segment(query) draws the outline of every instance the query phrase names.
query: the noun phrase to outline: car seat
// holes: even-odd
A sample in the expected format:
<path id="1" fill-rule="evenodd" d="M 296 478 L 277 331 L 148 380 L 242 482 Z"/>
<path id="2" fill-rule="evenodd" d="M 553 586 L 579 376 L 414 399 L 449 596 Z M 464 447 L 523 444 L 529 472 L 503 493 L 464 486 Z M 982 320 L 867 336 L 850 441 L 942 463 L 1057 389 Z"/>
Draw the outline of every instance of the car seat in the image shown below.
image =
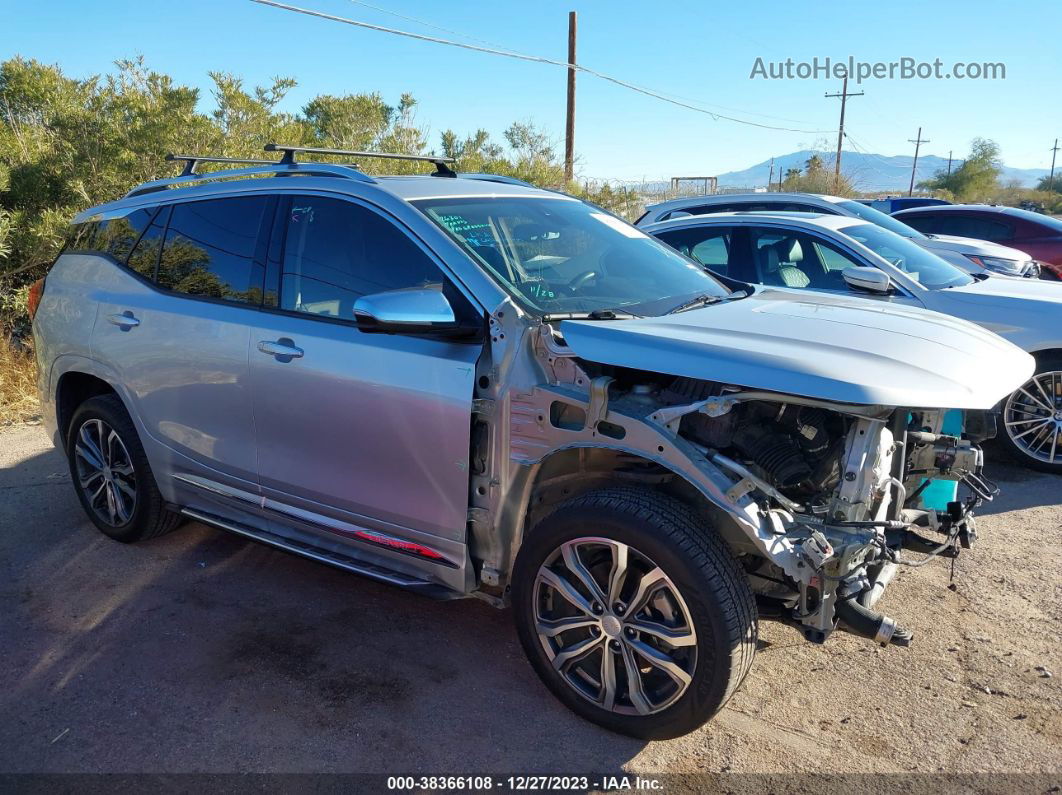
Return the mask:
<path id="1" fill-rule="evenodd" d="M 809 286 L 811 279 L 798 267 L 793 263 L 802 261 L 803 253 L 799 243 L 795 238 L 790 238 L 773 245 L 766 245 L 757 251 L 761 276 L 764 284 L 794 288 L 804 288 Z"/>

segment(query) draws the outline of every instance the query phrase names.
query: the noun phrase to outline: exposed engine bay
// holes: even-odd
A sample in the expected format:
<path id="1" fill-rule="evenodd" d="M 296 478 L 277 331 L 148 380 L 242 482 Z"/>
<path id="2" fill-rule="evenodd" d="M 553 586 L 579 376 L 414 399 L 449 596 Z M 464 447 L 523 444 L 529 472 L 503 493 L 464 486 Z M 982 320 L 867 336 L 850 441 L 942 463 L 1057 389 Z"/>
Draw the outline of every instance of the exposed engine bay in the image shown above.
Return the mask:
<path id="1" fill-rule="evenodd" d="M 623 438 L 634 446 L 635 424 L 645 423 L 669 437 L 683 456 L 699 460 L 701 471 L 723 474 L 722 498 L 733 515 L 756 522 L 755 534 L 744 524 L 745 539 L 726 538 L 748 574 L 763 615 L 794 624 L 808 641 L 820 643 L 837 627 L 883 644 L 909 645 L 913 634 L 873 608 L 899 566 L 919 566 L 937 557 L 954 557 L 976 539 L 973 509 L 999 491 L 982 473 L 983 458 L 979 443 L 995 434 L 995 416 L 989 411 L 966 411 L 961 433 L 942 433 L 946 411 L 835 403 L 818 399 L 752 390 L 731 385 L 604 366 L 558 357 L 553 349 L 551 381 L 562 389 L 582 384 L 586 410 L 577 409 L 574 422 L 566 413 L 571 406 L 553 402 L 549 420 L 555 430 L 599 429 L 601 435 Z M 942 480 L 962 483 L 964 496 L 952 495 L 945 504 L 923 505 L 923 495 Z"/>
<path id="2" fill-rule="evenodd" d="M 867 416 L 866 407 L 826 408 L 817 401 L 792 397 L 793 402 L 778 402 L 723 385 L 677 377 L 654 393 L 665 408 L 658 413 L 676 428 L 678 435 L 702 450 L 708 459 L 738 479 L 731 493 L 745 492 L 765 511 L 781 512 L 785 535 L 797 544 L 803 566 L 814 575 L 795 581 L 766 560 L 746 560 L 747 568 L 764 606 L 776 608 L 778 617 L 798 622 L 806 638 L 821 643 L 839 619 L 843 628 L 882 643 L 909 644 L 912 634 L 872 609 L 898 565 L 919 565 L 935 555 L 953 557 L 976 538 L 973 510 L 981 501 L 993 499 L 996 489 L 982 474 L 983 456 L 977 443 L 988 434 L 992 419 L 983 414 L 968 425 L 982 428 L 979 439 L 961 438 L 940 432 L 943 412 L 896 409 L 883 416 Z M 943 512 L 919 507 L 919 498 L 931 481 L 963 481 L 971 495 L 964 501 L 953 500 Z M 654 395 L 646 386 L 633 386 L 634 395 Z M 907 553 L 921 554 L 921 559 L 909 559 Z"/>

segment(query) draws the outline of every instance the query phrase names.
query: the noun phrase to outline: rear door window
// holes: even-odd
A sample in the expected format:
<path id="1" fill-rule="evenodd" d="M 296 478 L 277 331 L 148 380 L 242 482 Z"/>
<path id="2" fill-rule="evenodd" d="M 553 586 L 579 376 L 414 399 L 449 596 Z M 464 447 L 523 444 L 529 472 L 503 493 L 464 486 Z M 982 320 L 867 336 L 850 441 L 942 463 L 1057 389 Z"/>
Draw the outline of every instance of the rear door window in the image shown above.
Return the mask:
<path id="1" fill-rule="evenodd" d="M 1005 241 L 1013 239 L 1013 228 L 1007 223 L 977 216 L 963 216 L 965 232 L 955 234 L 961 234 L 973 238 L 991 241 Z"/>
<path id="2" fill-rule="evenodd" d="M 921 232 L 925 234 L 954 234 L 949 231 L 949 226 L 944 218 L 938 216 L 917 214 L 919 215 L 908 215 L 898 216 L 897 219 Z"/>
<path id="3" fill-rule="evenodd" d="M 259 234 L 269 201 L 265 196 L 251 196 L 174 204 L 158 266 L 156 280 L 161 287 L 184 294 L 247 303 L 260 304 L 265 269 L 256 255 L 259 243 Z"/>

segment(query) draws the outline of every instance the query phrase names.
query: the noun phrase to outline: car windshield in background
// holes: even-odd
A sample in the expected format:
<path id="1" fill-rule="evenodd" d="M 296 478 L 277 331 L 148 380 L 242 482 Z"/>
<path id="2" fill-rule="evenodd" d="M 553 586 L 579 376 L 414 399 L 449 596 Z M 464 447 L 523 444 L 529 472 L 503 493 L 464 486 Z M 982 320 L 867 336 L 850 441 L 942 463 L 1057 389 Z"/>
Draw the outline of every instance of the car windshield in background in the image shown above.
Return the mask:
<path id="1" fill-rule="evenodd" d="M 926 239 L 927 235 L 881 211 L 852 200 L 846 200 L 837 203 L 838 207 L 842 208 L 862 219 L 906 238 L 915 239 Z"/>
<path id="2" fill-rule="evenodd" d="M 855 240 L 892 264 L 929 289 L 939 289 L 969 284 L 974 281 L 969 275 L 911 241 L 878 226 L 868 223 L 839 228 L 839 232 Z"/>
<path id="3" fill-rule="evenodd" d="M 515 197 L 511 198 L 487 197 L 479 198 L 439 198 L 417 200 L 412 203 L 450 235 L 524 304 L 540 314 L 586 313 L 610 310 L 645 316 L 662 315 L 694 296 L 726 296 L 731 292 L 696 263 L 608 213 L 580 201 L 558 198 Z"/>

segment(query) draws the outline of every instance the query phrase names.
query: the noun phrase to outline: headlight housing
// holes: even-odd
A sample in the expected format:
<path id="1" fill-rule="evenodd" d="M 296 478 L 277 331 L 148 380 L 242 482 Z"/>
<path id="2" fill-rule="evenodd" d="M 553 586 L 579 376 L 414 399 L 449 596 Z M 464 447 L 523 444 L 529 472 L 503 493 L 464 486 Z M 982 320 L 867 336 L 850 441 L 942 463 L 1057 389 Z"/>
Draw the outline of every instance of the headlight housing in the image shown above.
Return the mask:
<path id="1" fill-rule="evenodd" d="M 1018 274 L 1022 273 L 1027 263 L 1022 261 L 995 257 L 988 257 L 977 255 L 966 254 L 965 256 L 974 263 L 989 270 L 1012 275 Z"/>

